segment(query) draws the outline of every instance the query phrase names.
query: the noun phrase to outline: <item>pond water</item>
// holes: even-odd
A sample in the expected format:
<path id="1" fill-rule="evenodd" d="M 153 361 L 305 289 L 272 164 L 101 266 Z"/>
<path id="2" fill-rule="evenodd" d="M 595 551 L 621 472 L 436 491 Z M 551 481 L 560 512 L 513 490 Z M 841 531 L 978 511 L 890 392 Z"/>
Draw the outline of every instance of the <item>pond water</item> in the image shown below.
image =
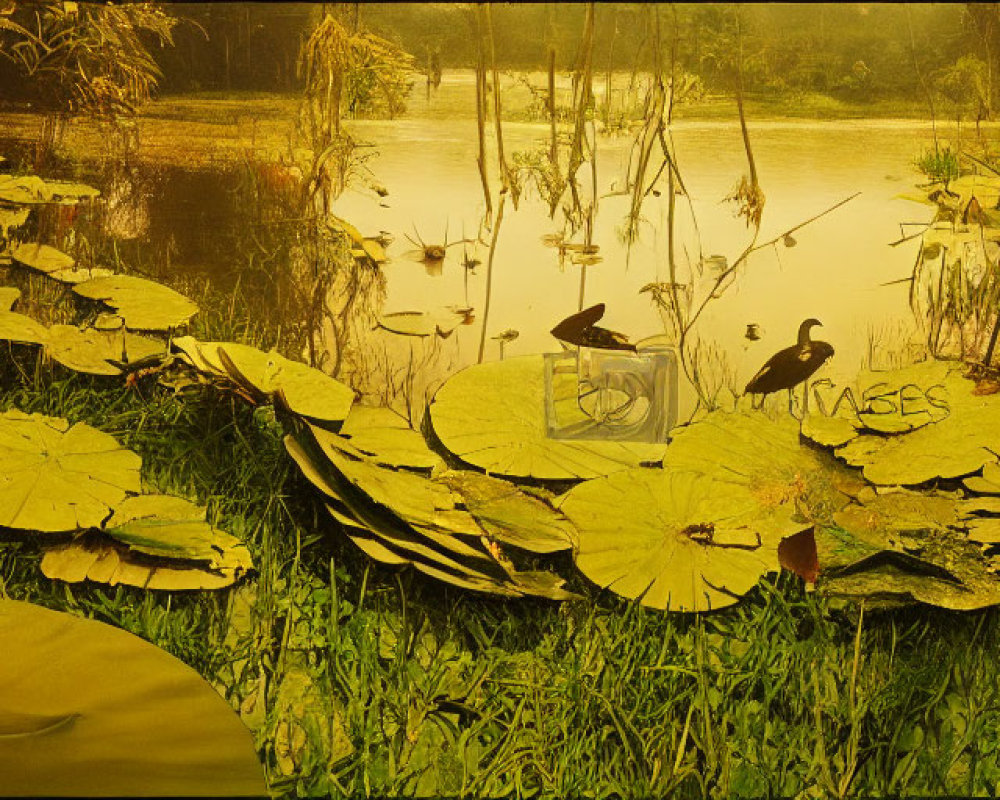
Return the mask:
<path id="1" fill-rule="evenodd" d="M 760 242 L 767 241 L 855 193 L 861 193 L 844 206 L 795 233 L 795 247 L 774 246 L 755 253 L 732 286 L 708 308 L 699 325 L 703 339 L 716 343 L 726 354 L 740 389 L 773 352 L 793 343 L 800 321 L 813 316 L 824 324 L 813 334 L 832 343 L 837 350 L 825 373 L 836 380 L 854 374 L 868 354 L 872 335 L 887 349 L 899 349 L 913 322 L 907 303 L 908 284 L 882 285 L 910 275 L 918 241 L 890 247 L 900 236 L 900 222 L 928 220 L 929 208 L 897 197 L 921 178 L 911 164 L 932 139 L 930 122 L 885 120 L 845 121 L 749 121 L 761 185 L 767 197 Z M 357 137 L 376 144 L 378 153 L 367 163 L 391 194 L 384 201 L 351 191 L 338 200 L 337 211 L 366 231 L 388 230 L 396 235 L 385 270 L 389 280 L 388 310 L 422 310 L 465 302 L 461 245 L 450 249 L 442 274 L 434 276 L 404 255 L 414 247 L 401 234 L 437 243 L 475 235 L 484 208 L 476 164 L 476 131 L 471 76 L 447 76 L 438 96 L 416 92 L 405 120 L 353 122 Z M 496 252 L 488 336 L 513 327 L 521 336 L 505 346 L 505 355 L 559 349 L 548 330 L 578 307 L 579 267 L 560 268 L 557 252 L 541 243 L 542 236 L 560 230 L 559 213 L 550 221 L 546 207 L 531 191 L 515 212 L 508 202 Z M 600 199 L 594 241 L 600 245 L 603 262 L 588 269 L 584 304 L 606 303 L 605 324 L 635 339 L 662 332 L 662 323 L 648 295 L 638 292 L 646 283 L 666 280 L 666 198 L 648 198 L 642 237 L 628 258 L 617 234 L 629 206 L 626 196 L 605 196 Z M 738 122 L 680 120 L 673 125 L 678 159 L 694 207 L 704 254 L 724 254 L 732 262 L 749 240 L 748 230 L 724 200 L 747 169 Z M 605 195 L 622 184 L 630 148 L 629 136 L 599 138 L 597 157 L 599 192 Z M 511 123 L 503 126 L 507 153 L 545 144 L 547 124 Z M 463 361 L 475 359 L 479 333 L 478 325 L 459 329 Z M 480 311 L 485 285 L 485 267 L 469 279 L 469 302 Z M 752 343 L 744 335 L 750 322 L 759 325 L 763 336 Z M 499 344 L 488 340 L 487 358 L 499 357 Z M 460 94 L 466 95 L 468 114 L 457 113 Z"/>
<path id="2" fill-rule="evenodd" d="M 722 350 L 739 389 L 774 351 L 792 344 L 800 321 L 813 316 L 824 324 L 813 332 L 837 349 L 824 374 L 838 381 L 858 371 L 874 339 L 886 350 L 902 348 L 913 320 L 907 304 L 908 284 L 883 285 L 910 275 L 918 242 L 889 247 L 900 235 L 900 222 L 928 220 L 929 208 L 898 198 L 919 180 L 912 161 L 932 141 L 930 122 L 883 120 L 846 121 L 750 120 L 750 129 L 761 184 L 767 200 L 759 242 L 764 242 L 858 192 L 852 201 L 795 233 L 795 247 L 779 245 L 756 252 L 721 299 L 712 302 L 698 325 L 702 338 Z M 475 237 L 485 208 L 476 165 L 477 143 L 472 73 L 451 73 L 429 97 L 418 83 L 405 117 L 390 121 L 351 121 L 348 126 L 357 139 L 374 145 L 367 165 L 389 196 L 350 188 L 333 209 L 368 235 L 382 230 L 392 233 L 385 311 L 426 311 L 469 304 L 477 310 L 474 325 L 460 327 L 448 345 L 453 364 L 471 363 L 477 356 L 486 279 L 486 246 L 468 246 L 469 252 L 484 263 L 467 277 L 462 266 L 463 245 L 452 246 L 438 275 L 411 258 L 414 247 L 404 234 L 434 245 Z M 487 337 L 514 328 L 520 337 L 505 345 L 505 356 L 559 350 L 549 329 L 579 307 L 580 267 L 560 265 L 557 251 L 543 244 L 542 237 L 562 230 L 559 213 L 551 220 L 545 205 L 529 188 L 516 211 L 508 201 L 496 251 Z M 170 255 L 174 269 L 198 270 L 230 282 L 242 267 L 233 258 L 236 240 L 247 235 L 233 214 L 239 182 L 234 172 L 145 165 L 127 188 L 146 197 L 137 245 Z M 632 140 L 626 135 L 598 139 L 597 170 L 600 198 L 594 237 L 604 261 L 587 269 L 584 304 L 606 303 L 605 325 L 637 339 L 663 332 L 663 324 L 649 296 L 639 291 L 646 283 L 666 280 L 665 196 L 648 198 L 640 241 L 627 253 L 617 234 L 626 214 L 629 198 L 612 194 L 623 182 Z M 746 164 L 735 109 L 733 121 L 676 121 L 673 129 L 679 161 L 697 220 L 702 252 L 734 259 L 749 240 L 748 229 L 723 199 L 732 192 Z M 512 122 L 503 126 L 507 155 L 544 145 L 549 131 L 546 123 Z M 500 358 L 500 343 L 487 339 L 486 359 Z M 750 323 L 760 326 L 761 339 L 751 342 L 744 335 Z M 693 255 L 699 248 L 688 227 L 685 245 Z M 707 271 L 697 286 L 703 293 L 713 278 Z"/>

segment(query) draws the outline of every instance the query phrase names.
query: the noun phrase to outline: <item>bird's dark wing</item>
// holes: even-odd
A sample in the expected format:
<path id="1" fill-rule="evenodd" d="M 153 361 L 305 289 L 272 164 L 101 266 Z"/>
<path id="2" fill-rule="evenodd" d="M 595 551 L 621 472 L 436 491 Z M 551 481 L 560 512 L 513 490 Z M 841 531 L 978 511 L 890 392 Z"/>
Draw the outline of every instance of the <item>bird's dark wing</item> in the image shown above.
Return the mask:
<path id="1" fill-rule="evenodd" d="M 556 339 L 577 345 L 583 345 L 582 337 L 585 331 L 593 326 L 605 315 L 605 303 L 600 303 L 571 315 L 563 320 L 552 329 L 551 333 Z"/>

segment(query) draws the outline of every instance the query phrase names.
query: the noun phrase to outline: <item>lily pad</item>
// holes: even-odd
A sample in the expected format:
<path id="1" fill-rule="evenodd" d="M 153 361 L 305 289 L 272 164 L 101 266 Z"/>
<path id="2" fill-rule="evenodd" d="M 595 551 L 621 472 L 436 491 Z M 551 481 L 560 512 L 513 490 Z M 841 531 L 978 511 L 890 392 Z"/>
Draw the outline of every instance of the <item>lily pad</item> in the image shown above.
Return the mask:
<path id="1" fill-rule="evenodd" d="M 288 359 L 274 351 L 266 353 L 250 346 L 225 343 L 217 346 L 218 357 L 232 378 L 255 392 L 268 397 L 276 396 L 292 413 L 320 422 L 331 423 L 343 421 L 351 410 L 355 395 L 352 389 L 334 378 L 301 362 Z"/>
<path id="2" fill-rule="evenodd" d="M 0 286 L 0 311 L 9 311 L 21 296 L 21 290 L 14 287 L 10 287 Z"/>
<path id="3" fill-rule="evenodd" d="M 388 408 L 377 408 L 362 406 L 353 406 L 340 431 L 341 435 L 349 437 L 352 445 L 374 458 L 376 462 L 384 466 L 429 470 L 441 464 L 441 458 L 429 448 L 422 434 L 412 429 L 403 418 Z"/>
<path id="4" fill-rule="evenodd" d="M 22 226 L 26 223 L 30 213 L 30 210 L 26 208 L 12 208 L 0 207 L 0 233 L 2 233 L 4 239 L 9 239 L 11 231 Z"/>
<path id="5" fill-rule="evenodd" d="M 585 482 L 571 489 L 559 507 L 579 530 L 579 550 L 576 557 L 577 566 L 592 581 L 624 597 L 637 599 L 645 606 L 673 611 L 702 612 L 730 606 L 754 586 L 763 574 L 779 569 L 777 546 L 796 527 L 790 518 L 791 508 L 786 515 L 775 515 L 771 509 L 762 509 L 752 491 L 745 486 L 714 480 L 698 473 L 640 468 Z M 798 524 L 796 532 L 807 526 Z"/>
<path id="6" fill-rule="evenodd" d="M 125 545 L 93 533 L 77 536 L 72 542 L 47 548 L 41 563 L 42 574 L 51 579 L 72 583 L 88 580 L 113 585 L 129 585 L 148 590 L 179 591 L 211 590 L 229 587 L 253 567 L 247 550 L 241 547 L 235 547 L 220 554 L 219 565 L 214 567 L 202 562 L 154 559 L 132 551 Z"/>
<path id="7" fill-rule="evenodd" d="M 0 201 L 17 204 L 41 204 L 48 203 L 75 204 L 82 199 L 91 199 L 101 194 L 98 190 L 84 184 L 59 181 L 48 181 L 33 175 L 20 176 L 0 175 Z"/>
<path id="8" fill-rule="evenodd" d="M 0 667 L 0 677 L 4 690 L 0 706 L 0 770 L 3 795 L 41 797 L 68 796 L 266 796 L 267 788 L 251 734 L 225 700 L 194 670 L 154 645 L 111 625 L 13 600 L 0 600 L 0 635 L 6 655 Z"/>
<path id="9" fill-rule="evenodd" d="M 58 271 L 71 269 L 76 262 L 72 257 L 50 246 L 38 243 L 26 243 L 15 247 L 11 254 L 14 261 L 32 269 L 48 274 Z"/>
<path id="10" fill-rule="evenodd" d="M 49 277 L 60 282 L 74 285 L 95 279 L 112 277 L 116 274 L 110 269 L 98 267 L 83 267 L 82 268 L 58 269 L 47 273 Z"/>
<path id="11" fill-rule="evenodd" d="M 836 452 L 849 463 L 863 468 L 864 478 L 878 485 L 914 485 L 937 479 L 959 478 L 977 472 L 987 464 L 996 461 L 995 452 L 1000 451 L 1000 395 L 973 395 L 974 383 L 963 378 L 954 367 L 938 389 L 935 399 L 947 413 L 946 417 L 911 432 L 896 436 L 861 436 Z"/>
<path id="12" fill-rule="evenodd" d="M 437 335 L 443 338 L 448 338 L 454 330 L 462 324 L 464 317 L 453 312 L 443 312 L 435 313 L 411 311 L 406 311 L 386 314 L 379 318 L 379 326 L 390 332 L 408 336 L 425 337 Z"/>
<path id="13" fill-rule="evenodd" d="M 83 297 L 104 302 L 124 318 L 128 327 L 137 330 L 167 330 L 185 324 L 198 310 L 198 306 L 186 297 L 162 284 L 135 276 L 121 274 L 85 281 L 74 286 L 74 292 Z"/>
<path id="14" fill-rule="evenodd" d="M 137 454 L 124 448 L 112 437 L 82 423 L 70 426 L 68 420 L 12 410 L 0 415 L 0 527 L 47 532 L 71 531 L 99 525 L 128 493 L 139 493 L 141 459 Z"/>
<path id="15" fill-rule="evenodd" d="M 442 445 L 459 459 L 496 475 L 553 480 L 587 479 L 606 475 L 663 458 L 666 444 L 611 441 L 556 440 L 548 437 L 545 406 L 544 363 L 542 356 L 526 356 L 468 367 L 453 375 L 437 392 L 429 409 L 431 424 Z"/>
<path id="16" fill-rule="evenodd" d="M 28 316 L 10 311 L 0 311 L 0 340 L 10 341 L 29 344 L 45 344 L 48 339 L 48 329 Z M 0 297 L 0 305 L 4 304 Z"/>
<path id="17" fill-rule="evenodd" d="M 573 548 L 577 539 L 576 529 L 564 515 L 539 499 L 526 494 L 509 482 L 466 470 L 453 470 L 445 473 L 436 479 L 459 494 L 463 499 L 465 507 L 494 540 L 526 550 L 539 553 L 550 553 Z"/>
<path id="18" fill-rule="evenodd" d="M 983 465 L 982 476 L 971 476 L 964 479 L 963 484 L 968 490 L 982 494 L 1000 495 L 1000 464 L 994 461 Z"/>
<path id="19" fill-rule="evenodd" d="M 790 417 L 771 419 L 761 412 L 733 412 L 717 411 L 690 425 L 676 429 L 664 460 L 664 467 L 701 473 L 710 478 L 750 488 L 763 507 L 777 508 L 790 502 L 803 518 L 813 522 L 829 521 L 834 513 L 865 487 L 860 479 L 825 453 L 803 445 L 799 438 L 799 424 Z"/>
<path id="20" fill-rule="evenodd" d="M 238 539 L 211 526 L 206 520 L 206 509 L 179 497 L 156 494 L 144 494 L 128 498 L 116 508 L 114 513 L 104 526 L 104 532 L 137 552 L 163 558 L 193 560 L 207 562 L 211 568 L 220 568 L 235 562 L 248 570 L 252 563 L 248 552 Z"/>
<path id="21" fill-rule="evenodd" d="M 113 376 L 121 374 L 121 370 L 116 364 L 132 363 L 166 355 L 166 346 L 164 342 L 123 331 L 109 332 L 92 329 L 82 329 L 69 325 L 54 325 L 48 331 L 48 337 L 45 342 L 47 354 L 54 360 L 72 370 L 89 374 Z"/>

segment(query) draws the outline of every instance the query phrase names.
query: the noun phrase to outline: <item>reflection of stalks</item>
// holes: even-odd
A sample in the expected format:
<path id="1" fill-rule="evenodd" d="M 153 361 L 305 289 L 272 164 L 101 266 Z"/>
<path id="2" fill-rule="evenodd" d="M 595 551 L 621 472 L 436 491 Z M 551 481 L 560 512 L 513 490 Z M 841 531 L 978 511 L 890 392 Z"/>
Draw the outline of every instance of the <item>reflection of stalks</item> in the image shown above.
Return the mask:
<path id="1" fill-rule="evenodd" d="M 486 291 L 484 301 L 483 316 L 478 356 L 478 363 L 482 363 L 484 357 L 487 328 L 491 299 L 493 265 L 496 247 L 503 218 L 503 214 L 506 195 L 501 193 L 497 215 L 493 229 L 487 260 L 486 283 Z"/>

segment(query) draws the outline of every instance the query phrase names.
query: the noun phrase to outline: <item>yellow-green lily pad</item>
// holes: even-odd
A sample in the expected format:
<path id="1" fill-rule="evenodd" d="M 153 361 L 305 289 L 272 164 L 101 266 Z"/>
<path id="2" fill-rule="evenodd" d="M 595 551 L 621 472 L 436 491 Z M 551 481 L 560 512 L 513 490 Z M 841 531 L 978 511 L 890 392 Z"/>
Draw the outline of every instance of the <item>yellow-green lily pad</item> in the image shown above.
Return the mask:
<path id="1" fill-rule="evenodd" d="M 137 330 L 167 330 L 185 324 L 198 312 L 198 306 L 186 297 L 162 284 L 135 276 L 118 274 L 108 277 L 97 278 L 76 284 L 73 289 L 78 295 L 105 303 L 125 319 L 127 328 Z"/>
<path id="2" fill-rule="evenodd" d="M 39 243 L 25 243 L 14 248 L 11 254 L 14 261 L 22 265 L 47 274 L 62 270 L 67 270 L 72 268 L 76 262 L 72 257 L 50 246 Z"/>
<path id="3" fill-rule="evenodd" d="M 72 425 L 64 419 L 12 410 L 0 415 L 0 527 L 45 532 L 71 531 L 99 525 L 128 494 L 139 492 L 141 459 L 137 454 L 123 447 L 111 436 L 82 423 Z"/>

